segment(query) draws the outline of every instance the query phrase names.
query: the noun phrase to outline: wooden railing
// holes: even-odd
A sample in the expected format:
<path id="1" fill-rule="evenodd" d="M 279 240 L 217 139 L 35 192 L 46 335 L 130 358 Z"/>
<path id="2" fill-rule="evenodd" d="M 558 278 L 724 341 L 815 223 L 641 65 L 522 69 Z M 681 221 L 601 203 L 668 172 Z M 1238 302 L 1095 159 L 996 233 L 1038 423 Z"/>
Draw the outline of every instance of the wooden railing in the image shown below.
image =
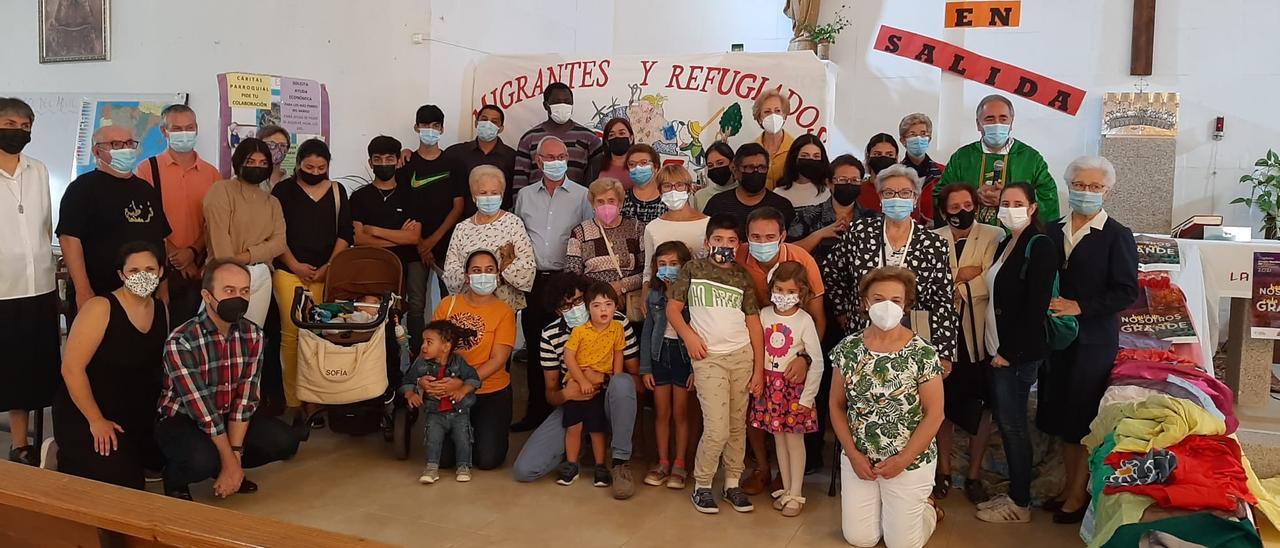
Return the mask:
<path id="1" fill-rule="evenodd" d="M 106 484 L 41 469 L 0 461 L 0 546 L 8 548 L 31 547 L 160 547 L 164 546 L 221 547 L 380 547 L 388 545 L 356 537 L 334 533 Z"/>

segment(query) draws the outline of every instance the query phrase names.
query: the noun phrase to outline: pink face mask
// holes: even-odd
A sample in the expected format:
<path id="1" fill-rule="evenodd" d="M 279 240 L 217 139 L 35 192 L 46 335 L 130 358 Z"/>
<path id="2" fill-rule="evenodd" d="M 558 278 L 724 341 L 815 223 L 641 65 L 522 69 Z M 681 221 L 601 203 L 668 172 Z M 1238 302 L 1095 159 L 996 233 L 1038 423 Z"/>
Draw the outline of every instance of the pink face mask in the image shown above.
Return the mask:
<path id="1" fill-rule="evenodd" d="M 604 224 L 607 225 L 611 224 L 619 217 L 619 209 L 616 205 L 608 204 L 603 204 L 595 207 L 595 217 Z"/>

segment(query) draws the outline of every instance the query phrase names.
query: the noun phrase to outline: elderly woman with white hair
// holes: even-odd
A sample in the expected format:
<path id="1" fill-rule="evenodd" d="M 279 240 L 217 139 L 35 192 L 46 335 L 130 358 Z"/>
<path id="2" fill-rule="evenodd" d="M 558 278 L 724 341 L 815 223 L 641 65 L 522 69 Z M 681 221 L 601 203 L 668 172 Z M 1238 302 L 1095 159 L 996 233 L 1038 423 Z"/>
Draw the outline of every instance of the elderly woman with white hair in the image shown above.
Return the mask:
<path id="1" fill-rule="evenodd" d="M 492 252 L 499 259 L 498 282 L 494 294 L 516 312 L 526 307 L 525 291 L 531 291 L 536 272 L 533 249 L 523 221 L 515 215 L 501 209 L 505 188 L 505 176 L 499 168 L 482 164 L 473 169 L 469 176 L 469 187 L 478 211 L 455 226 L 445 258 L 443 280 L 451 294 L 460 294 L 467 284 L 464 262 L 472 252 L 482 249 Z"/>
<path id="2" fill-rule="evenodd" d="M 899 140 L 905 149 L 905 154 L 901 164 L 913 169 L 923 182 L 919 205 L 913 217 L 919 222 L 930 228 L 941 227 L 941 219 L 934 203 L 935 191 L 946 165 L 934 161 L 928 154 L 933 128 L 932 121 L 927 115 L 918 112 L 904 116 L 899 125 Z"/>
<path id="3" fill-rule="evenodd" d="M 1079 442 L 1086 435 L 1099 407 L 1119 345 L 1119 314 L 1136 300 L 1138 293 L 1136 243 L 1130 229 L 1108 215 L 1102 206 L 1115 184 L 1115 169 L 1106 158 L 1085 156 L 1075 159 L 1065 170 L 1071 213 L 1046 228 L 1047 235 L 1064 253 L 1065 260 L 1060 275 L 1060 296 L 1049 301 L 1049 309 L 1056 315 L 1077 316 L 1080 331 L 1075 342 L 1063 351 L 1053 353 L 1040 372 L 1037 427 L 1044 432 L 1061 438 L 1066 480 L 1063 492 L 1046 503 L 1045 508 L 1055 512 L 1054 521 L 1060 523 L 1079 523 L 1089 503 L 1087 449 Z"/>
<path id="4" fill-rule="evenodd" d="M 645 262 L 642 241 L 645 224 L 636 219 L 622 216 L 621 210 L 626 198 L 625 187 L 618 179 L 603 177 L 588 186 L 588 198 L 594 211 L 594 218 L 584 221 L 572 230 L 566 249 L 565 270 L 610 284 L 622 300 L 619 304 L 628 302 L 627 295 L 641 289 Z M 634 306 L 641 307 L 638 300 Z"/>
<path id="5" fill-rule="evenodd" d="M 763 146 L 769 155 L 769 168 L 766 179 L 766 187 L 772 190 L 779 179 L 783 177 L 787 156 L 793 144 L 794 137 L 783 129 L 791 110 L 789 98 L 775 89 L 770 89 L 759 94 L 753 104 L 752 113 L 755 120 L 763 130 L 761 134 L 754 142 Z"/>
<path id="6" fill-rule="evenodd" d="M 827 298 L 838 320 L 849 334 L 867 328 L 870 319 L 862 312 L 867 308 L 859 299 L 858 288 L 864 276 L 879 267 L 902 267 L 914 272 L 917 278 L 918 294 L 915 309 L 907 311 L 913 329 L 938 350 L 943 369 L 949 373 L 957 348 L 957 318 L 954 301 L 954 287 L 950 268 L 948 242 L 938 234 L 918 226 L 911 218 L 920 197 L 922 182 L 913 170 L 903 165 L 895 164 L 877 173 L 874 184 L 884 216 L 857 219 L 828 253 L 822 269 Z"/>

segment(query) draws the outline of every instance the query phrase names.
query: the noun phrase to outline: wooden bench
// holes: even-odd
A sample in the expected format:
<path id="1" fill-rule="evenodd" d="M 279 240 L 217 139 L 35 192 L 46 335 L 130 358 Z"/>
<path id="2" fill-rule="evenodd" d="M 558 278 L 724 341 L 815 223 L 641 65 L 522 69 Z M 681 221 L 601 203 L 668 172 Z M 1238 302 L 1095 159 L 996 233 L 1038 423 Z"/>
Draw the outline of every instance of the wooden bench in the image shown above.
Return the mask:
<path id="1" fill-rule="evenodd" d="M 151 547 L 174 546 L 223 547 L 380 547 L 388 545 L 356 537 L 339 534 L 97 482 L 46 470 L 0 461 L 0 545 L 7 548 L 28 547 Z"/>

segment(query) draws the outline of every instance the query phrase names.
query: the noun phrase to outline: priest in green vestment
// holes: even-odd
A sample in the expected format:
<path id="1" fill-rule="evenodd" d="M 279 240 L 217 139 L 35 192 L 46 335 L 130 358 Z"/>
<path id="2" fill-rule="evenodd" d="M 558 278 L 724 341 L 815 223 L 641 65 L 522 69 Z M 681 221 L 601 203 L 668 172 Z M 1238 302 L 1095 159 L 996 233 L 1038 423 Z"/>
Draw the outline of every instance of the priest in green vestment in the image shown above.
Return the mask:
<path id="1" fill-rule="evenodd" d="M 1007 97 L 993 94 L 982 99 L 977 107 L 976 120 L 981 139 L 960 148 L 951 156 L 934 192 L 935 204 L 940 189 L 951 183 L 962 183 L 977 187 L 980 201 L 977 216 L 979 222 L 996 225 L 1000 191 L 1006 183 L 1027 182 L 1035 188 L 1040 220 L 1046 224 L 1060 218 L 1057 186 L 1042 155 L 1027 144 L 1010 137 L 1014 114 L 1013 104 Z"/>

